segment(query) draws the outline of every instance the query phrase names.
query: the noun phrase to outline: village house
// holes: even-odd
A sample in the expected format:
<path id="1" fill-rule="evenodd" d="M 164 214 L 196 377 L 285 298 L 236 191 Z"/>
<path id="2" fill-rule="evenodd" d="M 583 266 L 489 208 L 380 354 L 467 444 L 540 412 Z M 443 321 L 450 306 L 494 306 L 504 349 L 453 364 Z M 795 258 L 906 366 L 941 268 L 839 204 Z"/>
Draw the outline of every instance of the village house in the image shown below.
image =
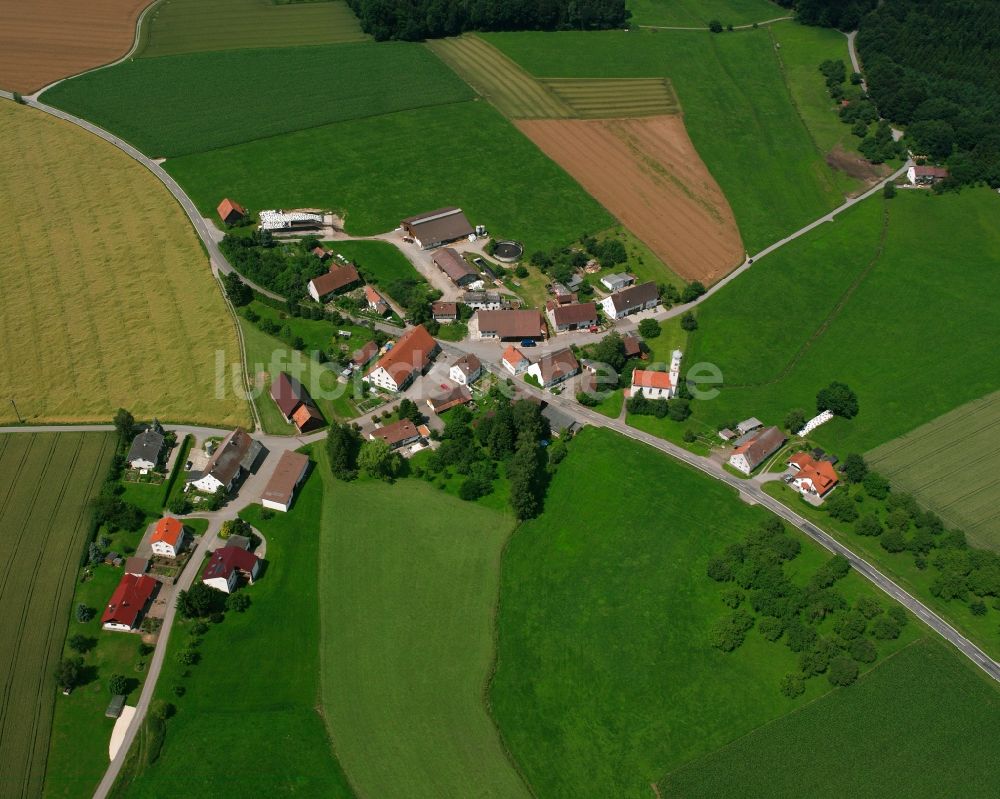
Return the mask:
<path id="1" fill-rule="evenodd" d="M 551 301 L 546 305 L 548 315 L 554 329 L 558 332 L 563 332 L 589 328 L 597 325 L 598 321 L 597 305 L 592 302 L 573 304 L 561 304 L 556 301 Z"/>
<path id="2" fill-rule="evenodd" d="M 126 461 L 131 468 L 151 470 L 156 468 L 165 442 L 165 437 L 163 429 L 155 419 L 153 424 L 145 430 L 136 435 L 132 442 Z"/>
<path id="3" fill-rule="evenodd" d="M 640 340 L 637 336 L 629 334 L 623 337 L 622 341 L 624 352 L 626 358 L 634 358 L 643 356 L 643 352 L 641 347 Z"/>
<path id="4" fill-rule="evenodd" d="M 367 382 L 386 390 L 397 392 L 406 388 L 418 374 L 425 372 L 439 351 L 439 346 L 423 325 L 419 325 L 406 331 L 363 378 Z"/>
<path id="5" fill-rule="evenodd" d="M 528 374 L 533 376 L 544 388 L 550 388 L 579 373 L 580 365 L 576 357 L 568 347 L 543 356 L 528 368 Z"/>
<path id="6" fill-rule="evenodd" d="M 227 594 L 232 593 L 237 587 L 241 577 L 246 578 L 251 585 L 259 575 L 261 561 L 257 556 L 241 547 L 237 541 L 233 545 L 229 545 L 216 549 L 202 573 L 202 582 L 206 585 Z"/>
<path id="7" fill-rule="evenodd" d="M 229 226 L 237 224 L 243 221 L 246 217 L 246 211 L 244 207 L 228 198 L 222 200 L 217 209 L 218 214 L 223 223 Z"/>
<path id="8" fill-rule="evenodd" d="M 456 207 L 448 207 L 401 220 L 401 225 L 406 235 L 412 238 L 420 248 L 429 249 L 474 235 L 474 231 L 461 209 Z"/>
<path id="9" fill-rule="evenodd" d="M 489 291 L 470 291 L 463 294 L 461 300 L 463 304 L 474 310 L 501 310 L 507 307 L 507 303 L 499 292 Z"/>
<path id="10" fill-rule="evenodd" d="M 270 389 L 271 397 L 287 421 L 295 424 L 300 433 L 308 432 L 324 425 L 326 420 L 316 406 L 308 392 L 297 379 L 281 371 L 272 381 Z"/>
<path id="11" fill-rule="evenodd" d="M 454 363 L 449 370 L 449 376 L 452 381 L 460 385 L 470 385 L 476 381 L 482 374 L 483 370 L 481 360 L 474 354 L 466 354 Z"/>
<path id="12" fill-rule="evenodd" d="M 602 309 L 607 317 L 615 320 L 641 311 L 654 309 L 659 303 L 658 289 L 655 283 L 651 281 L 643 284 L 631 286 L 616 292 L 601 301 Z"/>
<path id="13" fill-rule="evenodd" d="M 188 485 L 207 493 L 215 493 L 220 490 L 231 491 L 248 474 L 252 471 L 263 450 L 263 445 L 240 427 L 227 435 L 212 454 L 203 472 L 189 472 Z"/>
<path id="14" fill-rule="evenodd" d="M 508 346 L 504 352 L 501 359 L 501 363 L 512 375 L 517 376 L 526 370 L 531 366 L 531 362 L 526 356 L 513 346 Z"/>
<path id="15" fill-rule="evenodd" d="M 540 312 L 533 309 L 517 310 L 477 311 L 475 318 L 479 338 L 496 338 L 502 341 L 540 340 L 546 338 L 546 327 Z"/>
<path id="16" fill-rule="evenodd" d="M 378 344 L 374 340 L 368 342 L 353 353 L 350 361 L 351 365 L 354 369 L 359 369 L 365 367 L 378 354 L 379 350 Z"/>
<path id="17" fill-rule="evenodd" d="M 823 498 L 839 484 L 839 478 L 832 463 L 826 460 L 816 460 L 808 452 L 800 452 L 792 456 L 788 462 L 790 468 L 795 474 L 791 484 L 795 489 L 805 496 L 815 498 Z"/>
<path id="18" fill-rule="evenodd" d="M 440 301 L 436 301 L 432 303 L 432 316 L 435 321 L 445 324 L 453 322 L 459 319 L 458 305 L 456 302 Z"/>
<path id="19" fill-rule="evenodd" d="M 380 316 L 385 316 L 390 313 L 391 309 L 388 303 L 382 295 L 373 286 L 367 285 L 364 288 L 365 297 L 367 304 L 368 310 L 375 313 Z"/>
<path id="20" fill-rule="evenodd" d="M 172 517 L 163 517 L 157 522 L 151 538 L 151 547 L 153 554 L 161 557 L 174 558 L 182 551 L 186 542 L 186 533 L 182 522 Z"/>
<path id="21" fill-rule="evenodd" d="M 138 628 L 160 584 L 157 580 L 147 575 L 138 575 L 126 573 L 122 577 L 103 612 L 101 621 L 103 629 L 115 631 L 131 631 Z"/>
<path id="22" fill-rule="evenodd" d="M 549 423 L 550 429 L 553 436 L 559 437 L 567 433 L 572 435 L 580 429 L 581 425 L 570 415 L 546 403 L 542 403 L 541 414 Z"/>
<path id="23" fill-rule="evenodd" d="M 331 266 L 329 272 L 309 281 L 307 289 L 313 300 L 320 302 L 355 285 L 362 280 L 354 264 L 348 264 L 341 266 Z"/>
<path id="24" fill-rule="evenodd" d="M 745 475 L 750 475 L 761 463 L 784 445 L 786 439 L 780 429 L 774 426 L 766 428 L 762 428 L 747 441 L 734 449 L 729 459 L 729 464 Z"/>
<path id="25" fill-rule="evenodd" d="M 261 496 L 261 503 L 264 508 L 285 512 L 289 510 L 293 500 L 296 489 L 306 475 L 309 465 L 309 458 L 305 455 L 288 449 L 281 456 L 270 479 L 264 489 Z"/>
<path id="26" fill-rule="evenodd" d="M 601 284 L 610 292 L 617 292 L 634 284 L 636 278 L 626 273 L 613 273 L 600 278 Z"/>
<path id="27" fill-rule="evenodd" d="M 472 398 L 471 391 L 464 385 L 458 385 L 438 395 L 427 399 L 427 404 L 431 411 L 439 415 L 452 408 L 469 403 Z"/>
<path id="28" fill-rule="evenodd" d="M 309 252 L 322 261 L 324 261 L 331 257 L 333 253 L 320 245 L 315 245 Z"/>
<path id="29" fill-rule="evenodd" d="M 907 178 L 910 184 L 916 186 L 921 186 L 932 185 L 935 183 L 948 178 L 950 174 L 948 168 L 925 165 L 914 165 L 907 168 Z"/>
<path id="30" fill-rule="evenodd" d="M 654 400 L 659 399 L 669 399 L 675 396 L 677 386 L 670 373 L 659 371 L 637 369 L 633 371 L 631 385 L 628 396 L 635 397 L 641 395 L 648 399 Z"/>
<path id="31" fill-rule="evenodd" d="M 374 429 L 368 436 L 369 440 L 384 440 L 393 450 L 418 442 L 422 437 L 421 430 L 409 419 L 402 419 L 396 422 Z"/>
<path id="32" fill-rule="evenodd" d="M 445 247 L 435 252 L 432 257 L 432 261 L 456 286 L 463 287 L 481 280 L 479 273 L 468 264 L 455 249 Z"/>

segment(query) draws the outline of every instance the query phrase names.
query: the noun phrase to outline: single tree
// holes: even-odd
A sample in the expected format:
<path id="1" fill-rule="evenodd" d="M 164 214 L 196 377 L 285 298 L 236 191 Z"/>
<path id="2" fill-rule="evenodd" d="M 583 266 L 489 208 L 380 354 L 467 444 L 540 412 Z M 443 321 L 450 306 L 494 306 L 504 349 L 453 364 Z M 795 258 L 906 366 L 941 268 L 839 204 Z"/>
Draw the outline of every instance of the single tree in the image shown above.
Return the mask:
<path id="1" fill-rule="evenodd" d="M 783 695 L 789 698 L 796 698 L 805 692 L 805 683 L 803 678 L 800 674 L 788 673 L 782 679 L 780 685 L 780 689 Z"/>
<path id="2" fill-rule="evenodd" d="M 72 650 L 79 653 L 83 653 L 89 650 L 92 645 L 92 639 L 89 638 L 81 634 L 73 634 L 68 640 L 68 644 Z"/>
<path id="3" fill-rule="evenodd" d="M 885 199 L 893 199 L 896 195 L 896 189 L 895 185 L 891 180 L 884 185 L 883 191 L 883 195 Z"/>
<path id="4" fill-rule="evenodd" d="M 190 589 L 179 591 L 175 605 L 184 618 L 201 618 L 206 616 L 211 612 L 216 600 L 216 594 L 213 589 L 201 582 L 196 582 Z"/>
<path id="5" fill-rule="evenodd" d="M 401 467 L 401 460 L 399 455 L 395 453 L 387 442 L 381 439 L 376 439 L 362 444 L 358 457 L 358 467 L 369 476 L 382 480 L 391 481 L 398 473 Z"/>
<path id="6" fill-rule="evenodd" d="M 698 329 L 698 322 L 693 312 L 687 310 L 681 317 L 680 324 L 682 329 L 688 332 Z"/>
<path id="7" fill-rule="evenodd" d="M 883 500 L 890 494 L 890 485 L 887 479 L 873 471 L 869 471 L 867 475 L 863 478 L 862 484 L 866 492 L 872 499 Z"/>
<path id="8" fill-rule="evenodd" d="M 831 660 L 829 667 L 827 676 L 830 683 L 837 686 L 846 686 L 850 685 L 856 681 L 859 671 L 857 664 L 851 659 L 844 657 L 836 657 Z"/>
<path id="9" fill-rule="evenodd" d="M 115 428 L 118 433 L 120 439 L 124 440 L 132 437 L 135 427 L 135 421 L 133 416 L 125 409 L 119 408 L 115 415 L 113 422 Z"/>
<path id="10" fill-rule="evenodd" d="M 804 409 L 796 408 L 789 411 L 786 415 L 784 421 L 785 429 L 792 433 L 796 433 L 803 428 L 806 422 L 806 415 Z"/>
<path id="11" fill-rule="evenodd" d="M 233 611 L 241 613 L 246 611 L 249 607 L 251 602 L 249 595 L 244 592 L 238 592 L 229 595 L 226 600 L 225 605 L 227 610 Z"/>
<path id="12" fill-rule="evenodd" d="M 63 658 L 57 666 L 55 673 L 55 678 L 59 687 L 65 691 L 69 691 L 78 684 L 83 668 L 83 659 L 79 657 Z"/>
<path id="13" fill-rule="evenodd" d="M 857 415 L 859 408 L 857 396 L 846 384 L 839 382 L 834 382 L 817 393 L 816 406 L 819 413 L 828 410 L 840 417 L 850 419 Z"/>
<path id="14" fill-rule="evenodd" d="M 94 610 L 82 603 L 79 603 L 76 608 L 75 615 L 78 622 L 85 623 L 91 620 L 94 615 Z"/>
<path id="15" fill-rule="evenodd" d="M 357 459 L 361 444 L 361 438 L 358 432 L 352 425 L 345 423 L 335 423 L 330 428 L 327 435 L 327 452 L 332 474 L 340 480 L 351 480 L 357 475 Z"/>
<path id="16" fill-rule="evenodd" d="M 128 682 L 126 677 L 121 674 L 113 674 L 109 681 L 109 690 L 112 695 L 123 695 L 127 693 Z"/>
<path id="17" fill-rule="evenodd" d="M 638 331 L 641 336 L 646 339 L 650 339 L 658 337 L 661 332 L 661 325 L 657 320 L 650 318 L 640 320 L 638 327 Z"/>
<path id="18" fill-rule="evenodd" d="M 870 471 L 862 455 L 855 453 L 851 453 L 846 457 L 843 469 L 844 473 L 850 483 L 861 483 Z"/>
<path id="19" fill-rule="evenodd" d="M 718 20 L 714 19 L 709 22 L 709 30 L 713 33 L 721 33 L 723 30 L 723 24 Z"/>

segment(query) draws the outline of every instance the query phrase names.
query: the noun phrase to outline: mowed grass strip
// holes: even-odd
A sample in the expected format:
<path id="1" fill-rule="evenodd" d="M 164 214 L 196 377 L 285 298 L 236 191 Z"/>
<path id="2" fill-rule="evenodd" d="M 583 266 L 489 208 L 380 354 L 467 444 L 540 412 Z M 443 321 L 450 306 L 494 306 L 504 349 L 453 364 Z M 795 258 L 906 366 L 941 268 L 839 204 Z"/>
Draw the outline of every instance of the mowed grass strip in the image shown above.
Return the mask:
<path id="1" fill-rule="evenodd" d="M 0 796 L 38 796 L 42 793 L 56 691 L 52 676 L 61 653 L 76 571 L 89 525 L 89 500 L 101 483 L 114 450 L 113 435 L 96 433 L 31 434 L 0 434 L 0 607 L 5 608 L 0 620 L 0 762 L 3 766 Z"/>
<path id="2" fill-rule="evenodd" d="M 176 620 L 154 697 L 176 705 L 176 715 L 167 721 L 163 747 L 156 762 L 144 770 L 134 761 L 125 768 L 125 779 L 116 785 L 115 796 L 159 799 L 168 785 L 185 797 L 257 796 L 282 797 L 301 796 L 349 799 L 353 794 L 331 748 L 318 702 L 320 662 L 319 640 L 320 626 L 317 582 L 323 486 L 315 471 L 299 489 L 292 510 L 263 520 L 258 504 L 250 507 L 241 514 L 267 538 L 266 569 L 255 585 L 241 588 L 252 600 L 245 613 L 227 612 L 223 623 L 210 625 L 197 648 L 200 662 L 188 668 L 177 662 L 175 653 L 190 646 L 192 621 Z M 185 686 L 183 697 L 177 697 L 172 689 L 177 685 Z"/>
<path id="3" fill-rule="evenodd" d="M 139 53 L 144 57 L 217 50 L 325 44 L 365 40 L 359 21 L 343 0 L 278 4 L 270 0 L 164 0 L 150 15 L 143 27 L 143 40 Z"/>
<path id="4" fill-rule="evenodd" d="M 544 84 L 571 107 L 575 116 L 582 118 L 607 118 L 640 117 L 680 113 L 678 101 L 669 80 L 665 78 L 607 79 L 553 79 L 543 79 Z"/>
<path id="5" fill-rule="evenodd" d="M 562 246 L 578 238 L 582 232 L 606 230 L 615 221 L 598 203 L 486 102 L 466 102 L 344 122 L 193 156 L 169 160 L 164 167 L 179 181 L 205 215 L 213 214 L 220 197 L 228 195 L 253 208 L 325 207 L 344 212 L 346 229 L 353 235 L 370 235 L 394 229 L 407 216 L 449 205 L 461 206 L 473 224 L 485 224 L 493 235 L 523 240 L 527 253 Z"/>
<path id="6" fill-rule="evenodd" d="M 890 479 L 896 489 L 911 492 L 923 503 L 939 514 L 950 526 L 964 530 L 972 541 L 982 546 L 1000 549 L 1000 478 L 990 466 L 990 453 L 1000 447 L 1000 391 L 966 404 L 867 453 L 868 464 Z"/>
<path id="7" fill-rule="evenodd" d="M 803 697 L 791 701 L 778 690 L 783 674 L 798 671 L 798 657 L 782 643 L 771 644 L 754 629 L 737 651 L 726 654 L 710 646 L 711 626 L 727 613 L 719 586 L 706 576 L 707 561 L 770 515 L 741 502 L 734 492 L 654 450 L 605 430 L 586 428 L 573 441 L 548 490 L 542 515 L 517 529 L 504 554 L 499 610 L 497 671 L 490 692 L 493 711 L 505 739 L 538 796 L 646 797 L 663 774 L 809 702 L 831 689 L 825 678 L 809 680 Z M 804 538 L 802 552 L 790 566 L 790 574 L 809 574 L 830 556 Z M 836 588 L 850 602 L 876 592 L 863 578 L 851 573 Z M 915 624 L 909 624 L 900 640 L 878 650 L 882 657 L 920 636 Z"/>
<path id="8" fill-rule="evenodd" d="M 750 797 L 836 799 L 847 796 L 902 796 L 925 799 L 947 796 L 990 799 L 1000 794 L 1000 771 L 983 765 L 997 762 L 1000 749 L 996 736 L 975 733 L 993 726 L 1000 711 L 998 687 L 953 650 L 933 639 L 913 644 L 881 664 L 848 689 L 837 691 L 770 725 L 766 725 L 732 744 L 665 777 L 658 787 L 661 795 L 698 799 L 723 796 Z"/>
<path id="9" fill-rule="evenodd" d="M 499 111 L 509 118 L 567 118 L 574 115 L 574 111 L 543 83 L 535 79 L 494 47 L 475 35 L 466 35 L 461 37 L 431 40 L 426 44 L 477 92 L 496 106 Z"/>
<path id="10" fill-rule="evenodd" d="M 346 484 L 333 479 L 322 456 L 317 467 L 326 484 L 320 556 L 320 582 L 323 709 L 339 759 L 360 796 L 464 799 L 469 796 L 514 798 L 531 796 L 507 756 L 486 708 L 484 692 L 493 657 L 493 616 L 497 595 L 501 549 L 514 524 L 511 516 L 460 500 L 421 481 L 406 479 L 391 485 L 368 481 Z"/>
<path id="11" fill-rule="evenodd" d="M 364 43 L 203 53 L 134 60 L 63 83 L 45 93 L 43 100 L 111 130 L 151 156 L 172 156 L 199 152 L 334 122 L 468 100 L 473 96 L 468 87 L 420 44 L 396 42 Z M 323 158 L 336 159 L 336 153 L 326 153 Z"/>
<path id="12" fill-rule="evenodd" d="M 226 424 L 247 424 L 248 406 L 230 391 L 216 395 L 215 370 L 217 356 L 231 364 L 240 362 L 235 330 L 204 253 L 185 215 L 156 178 L 121 151 L 72 125 L 11 102 L 0 104 L 0 196 L 11 198 L 0 220 L 0 381 L 6 397 L 15 399 L 21 417 L 30 422 L 107 422 L 118 407 L 127 407 L 139 418 Z M 0 406 L 0 424 L 17 421 L 9 400 Z"/>

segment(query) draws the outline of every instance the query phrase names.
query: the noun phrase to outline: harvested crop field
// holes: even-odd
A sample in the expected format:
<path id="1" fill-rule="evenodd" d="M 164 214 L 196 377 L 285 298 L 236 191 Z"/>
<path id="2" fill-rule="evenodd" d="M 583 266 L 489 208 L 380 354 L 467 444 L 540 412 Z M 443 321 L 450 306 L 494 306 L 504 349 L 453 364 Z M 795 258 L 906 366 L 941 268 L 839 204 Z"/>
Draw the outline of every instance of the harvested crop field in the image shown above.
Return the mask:
<path id="1" fill-rule="evenodd" d="M 641 240 L 679 276 L 708 283 L 720 279 L 743 260 L 743 247 L 732 211 L 724 195 L 694 150 L 680 116 L 661 116 L 642 119 L 591 120 L 523 120 L 516 125 L 551 158 L 559 164 Z"/>
<path id="2" fill-rule="evenodd" d="M 0 619 L 0 761 L 3 773 L 0 796 L 41 796 L 46 765 L 56 688 L 52 677 L 62 651 L 76 571 L 89 527 L 89 501 L 100 485 L 114 451 L 114 436 L 107 433 L 14 434 L 0 435 L 0 606 L 5 610 Z"/>
<path id="3" fill-rule="evenodd" d="M 133 45 L 137 17 L 150 0 L 93 0 L 69 3 L 64 0 L 32 0 L 32 2 L 0 2 L 0 88 L 27 93 L 32 92 L 54 81 L 109 62 L 124 55 Z"/>
<path id="4" fill-rule="evenodd" d="M 575 117 L 594 118 L 643 117 L 678 113 L 680 109 L 676 95 L 669 80 L 665 78 L 577 79 L 542 79 L 543 84 L 570 106 Z"/>
<path id="5" fill-rule="evenodd" d="M 108 422 L 118 407 L 127 407 L 140 418 L 224 424 L 247 423 L 248 407 L 228 384 L 221 393 L 216 385 L 217 358 L 232 367 L 241 363 L 235 328 L 188 218 L 155 177 L 120 150 L 74 126 L 8 101 L 0 107 L 0 197 L 12 198 L 0 221 L 0 385 L 5 389 L 0 424 L 17 420 L 9 398 L 14 397 L 21 417 L 30 422 Z"/>
<path id="6" fill-rule="evenodd" d="M 1000 444 L 1000 391 L 962 406 L 868 453 L 867 457 L 871 466 L 888 478 L 897 489 L 912 493 L 919 501 L 937 512 L 948 525 L 965 531 L 971 541 L 981 546 L 1000 549 L 1000 477 L 990 465 L 995 450 Z"/>

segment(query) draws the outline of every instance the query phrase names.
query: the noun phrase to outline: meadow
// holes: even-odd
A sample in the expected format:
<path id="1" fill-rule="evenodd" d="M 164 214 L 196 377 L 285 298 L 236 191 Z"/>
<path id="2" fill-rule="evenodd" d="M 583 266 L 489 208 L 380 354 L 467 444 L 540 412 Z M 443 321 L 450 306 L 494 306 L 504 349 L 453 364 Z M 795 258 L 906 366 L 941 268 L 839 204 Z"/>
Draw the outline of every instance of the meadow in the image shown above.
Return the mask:
<path id="1" fill-rule="evenodd" d="M 231 425 L 249 422 L 248 406 L 232 395 L 215 396 L 214 371 L 217 353 L 231 363 L 240 361 L 235 330 L 204 253 L 185 215 L 154 176 L 122 152 L 73 126 L 13 103 L 0 103 L 0 139 L 7 145 L 0 150 L 0 196 L 18 198 L 0 218 L 0 382 L 26 422 L 108 422 L 118 407 L 127 407 L 139 418 Z M 18 421 L 8 400 L 0 408 L 0 424 Z"/>
<path id="2" fill-rule="evenodd" d="M 730 202 L 747 249 L 753 253 L 836 206 L 843 197 L 832 169 L 825 163 L 793 105 L 767 30 L 746 31 L 731 35 L 713 36 L 682 32 L 638 30 L 632 31 L 482 34 L 483 38 L 537 78 L 668 78 L 678 98 L 693 145 Z"/>
<path id="3" fill-rule="evenodd" d="M 493 622 L 498 586 L 501 550 L 514 524 L 511 515 L 464 502 L 422 481 L 403 479 L 394 485 L 364 480 L 349 484 L 335 481 L 321 455 L 318 469 L 326 485 L 320 552 L 322 703 L 336 753 L 359 795 L 405 797 L 526 797 L 531 796 L 507 757 L 486 707 L 484 692 L 494 655 Z"/>
<path id="4" fill-rule="evenodd" d="M 43 101 L 96 123 L 127 140 L 149 155 L 170 157 L 209 150 L 335 122 L 466 100 L 473 95 L 466 85 L 420 44 L 392 42 L 378 44 L 364 42 L 337 45 L 196 53 L 177 56 L 137 59 L 62 83 L 44 94 Z"/>
<path id="5" fill-rule="evenodd" d="M 632 12 L 631 23 L 638 25 L 698 27 L 707 29 L 708 23 L 716 19 L 724 25 L 739 25 L 750 24 L 789 15 L 790 11 L 766 0 L 628 0 L 627 6 Z"/>
<path id="6" fill-rule="evenodd" d="M 921 503 L 935 511 L 951 527 L 964 530 L 974 545 L 1000 549 L 1000 478 L 987 466 L 990 452 L 1000 443 L 1000 391 L 966 404 L 867 453 L 866 458 L 870 466 L 889 479 L 896 489 L 912 493 Z"/>
<path id="7" fill-rule="evenodd" d="M 353 235 L 369 235 L 394 229 L 407 216 L 449 205 L 461 206 L 473 224 L 485 224 L 494 236 L 523 240 L 527 252 L 564 245 L 586 232 L 610 228 L 613 219 L 569 177 L 520 134 L 494 109 L 482 101 L 447 105 L 343 122 L 168 161 L 164 167 L 176 178 L 206 215 L 214 212 L 219 197 L 226 193 L 251 207 L 328 207 L 344 213 L 346 229 Z"/>
<path id="8" fill-rule="evenodd" d="M 320 619 L 316 585 L 321 536 L 320 517 L 324 497 L 321 477 L 314 472 L 304 483 L 290 512 L 263 519 L 258 505 L 251 506 L 241 514 L 267 538 L 266 572 L 254 585 L 243 589 L 252 600 L 245 613 L 227 612 L 221 624 L 210 624 L 197 647 L 199 662 L 186 668 L 176 660 L 176 652 L 190 646 L 192 622 L 178 620 L 171 634 L 168 651 L 155 696 L 176 705 L 176 715 L 168 720 L 160 756 L 151 764 L 134 763 L 116 786 L 116 796 L 161 797 L 167 784 L 186 797 L 208 797 L 226 795 L 317 796 L 345 799 L 354 796 L 330 746 L 322 715 L 317 710 L 321 661 L 319 649 Z M 184 686 L 183 696 L 177 696 L 174 687 Z"/>
<path id="9" fill-rule="evenodd" d="M 816 392 L 833 381 L 846 382 L 859 396 L 860 412 L 852 421 L 837 419 L 813 431 L 814 440 L 843 454 L 866 451 L 898 437 L 964 403 L 995 391 L 1000 383 L 1000 362 L 992 354 L 1000 329 L 992 299 L 1000 288 L 1000 236 L 994 223 L 998 198 L 984 189 L 937 197 L 925 192 L 903 191 L 890 201 L 875 197 L 755 264 L 741 279 L 699 306 L 698 322 L 685 363 L 710 362 L 721 368 L 724 382 L 717 399 L 695 403 L 695 417 L 712 425 L 752 415 L 779 425 L 788 411 L 797 407 L 814 411 Z"/>
<path id="10" fill-rule="evenodd" d="M 5 610 L 0 620 L 0 758 L 4 768 L 0 793 L 4 796 L 40 796 L 47 765 L 50 732 L 57 692 L 53 674 L 61 656 L 74 580 L 90 527 L 89 501 L 99 487 L 115 450 L 112 434 L 53 433 L 0 435 L 0 606 Z"/>
<path id="11" fill-rule="evenodd" d="M 661 795 L 697 799 L 717 796 L 834 799 L 847 796 L 902 796 L 924 799 L 948 796 L 988 799 L 1000 793 L 1000 773 L 985 764 L 996 763 L 1000 750 L 996 737 L 975 732 L 992 727 L 1000 710 L 998 687 L 947 646 L 935 640 L 924 640 L 909 646 L 871 671 L 849 689 L 832 693 L 708 756 L 667 775 L 658 786 Z"/>
<path id="12" fill-rule="evenodd" d="M 388 242 L 377 240 L 357 240 L 328 242 L 324 244 L 335 253 L 339 253 L 355 264 L 362 273 L 371 276 L 371 280 L 383 291 L 387 292 L 390 285 L 395 281 L 409 281 L 426 282 L 423 277 L 396 246 Z"/>
<path id="13" fill-rule="evenodd" d="M 769 515 L 739 501 L 731 490 L 650 449 L 604 430 L 587 428 L 574 439 L 548 490 L 543 515 L 517 529 L 505 551 L 502 571 L 497 668 L 490 692 L 494 715 L 507 743 L 537 795 L 548 797 L 592 796 L 643 797 L 662 775 L 820 697 L 830 689 L 825 681 L 809 680 L 804 696 L 792 701 L 777 690 L 782 675 L 797 668 L 797 656 L 753 633 L 737 651 L 726 655 L 710 645 L 709 630 L 725 613 L 718 586 L 705 575 L 708 560 Z M 806 540 L 794 567 L 811 573 L 828 556 Z M 849 575 L 837 587 L 849 601 L 875 591 L 857 575 Z M 920 633 L 910 624 L 895 645 L 900 647 Z"/>
<path id="14" fill-rule="evenodd" d="M 143 27 L 139 55 L 147 57 L 203 51 L 326 44 L 365 40 L 359 22 L 344 0 L 329 0 L 322 2 L 277 4 L 272 0 L 213 0 L 209 3 L 199 0 L 165 0 L 151 12 Z"/>

